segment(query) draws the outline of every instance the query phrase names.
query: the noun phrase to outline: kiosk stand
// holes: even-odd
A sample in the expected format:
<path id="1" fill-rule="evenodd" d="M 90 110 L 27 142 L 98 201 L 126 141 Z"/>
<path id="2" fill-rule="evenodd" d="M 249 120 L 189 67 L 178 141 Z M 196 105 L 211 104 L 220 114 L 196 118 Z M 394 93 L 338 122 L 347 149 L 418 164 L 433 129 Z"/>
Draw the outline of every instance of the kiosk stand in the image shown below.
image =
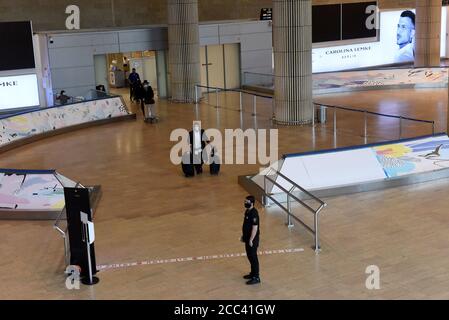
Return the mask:
<path id="1" fill-rule="evenodd" d="M 94 224 L 88 220 L 88 214 L 84 213 L 85 212 L 80 212 L 81 220 L 83 227 L 83 236 L 82 240 L 86 243 L 86 251 L 88 259 L 88 277 L 82 278 L 81 282 L 86 285 L 94 285 L 99 282 L 99 278 L 93 276 L 92 265 L 90 250 L 90 246 L 95 240 L 94 228 Z"/>
<path id="2" fill-rule="evenodd" d="M 92 212 L 90 204 L 90 194 L 89 189 L 84 187 L 76 188 L 64 188 L 68 231 L 70 252 L 70 265 L 75 265 L 81 267 L 81 283 L 89 285 L 93 285 L 99 282 L 98 278 L 93 276 L 97 273 L 96 264 L 94 243 L 95 237 L 92 219 Z"/>

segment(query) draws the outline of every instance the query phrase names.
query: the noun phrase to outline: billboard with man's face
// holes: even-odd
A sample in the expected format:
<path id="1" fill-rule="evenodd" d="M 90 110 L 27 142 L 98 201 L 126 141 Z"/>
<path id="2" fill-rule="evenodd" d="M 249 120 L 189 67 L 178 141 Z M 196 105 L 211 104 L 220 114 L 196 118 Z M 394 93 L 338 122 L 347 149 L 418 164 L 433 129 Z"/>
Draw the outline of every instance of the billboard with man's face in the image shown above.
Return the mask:
<path id="1" fill-rule="evenodd" d="M 397 29 L 397 40 L 398 50 L 395 55 L 395 62 L 406 62 L 414 60 L 415 42 L 415 14 L 412 10 L 407 10 L 402 12 L 399 18 Z"/>
<path id="2" fill-rule="evenodd" d="M 369 67 L 387 65 L 399 63 L 413 62 L 415 53 L 415 36 L 416 32 L 415 23 L 415 9 L 405 10 L 385 11 L 380 13 L 379 41 L 357 44 L 313 49 L 312 53 L 313 67 L 313 73 L 337 71 Z M 442 35 L 446 34 L 446 22 L 447 12 L 445 7 L 442 11 Z M 442 56 L 444 56 L 446 49 L 446 39 L 444 35 L 441 39 L 441 46 Z"/>

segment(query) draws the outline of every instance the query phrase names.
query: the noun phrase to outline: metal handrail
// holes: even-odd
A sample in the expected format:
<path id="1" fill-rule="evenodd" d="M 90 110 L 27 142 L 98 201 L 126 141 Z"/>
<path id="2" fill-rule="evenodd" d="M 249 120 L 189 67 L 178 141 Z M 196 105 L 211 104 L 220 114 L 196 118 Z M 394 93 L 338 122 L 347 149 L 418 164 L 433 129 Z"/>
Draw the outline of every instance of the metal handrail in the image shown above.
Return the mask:
<path id="1" fill-rule="evenodd" d="M 380 116 L 399 119 L 412 121 L 428 123 L 431 124 L 435 122 L 436 121 L 417 119 L 408 117 L 393 115 L 386 114 L 370 111 L 363 109 L 357 109 L 346 107 L 341 106 L 329 105 L 314 102 L 314 105 L 329 108 L 333 108 L 354 112 L 365 113 Z"/>
<path id="2" fill-rule="evenodd" d="M 244 112 L 243 99 L 243 95 L 246 94 L 252 96 L 253 104 L 252 102 L 253 107 L 253 111 L 251 113 L 252 116 L 256 118 L 258 116 L 257 107 L 257 98 L 262 98 L 269 99 L 273 101 L 273 97 L 272 96 L 255 93 L 248 91 L 240 89 L 229 89 L 199 85 L 195 85 L 195 99 L 194 103 L 198 105 L 200 101 L 200 94 L 198 94 L 198 89 L 203 88 L 208 89 L 208 93 L 210 93 L 209 89 L 214 90 L 211 92 L 216 94 L 216 98 L 215 107 L 217 110 L 220 108 L 228 109 L 234 111 L 240 112 L 241 114 L 249 112 Z M 239 93 L 240 97 L 239 102 L 239 110 L 224 107 L 220 106 L 219 97 L 219 92 L 232 92 Z M 272 120 L 274 119 L 274 106 L 272 102 L 271 111 L 271 116 L 267 119 Z"/>
<path id="3" fill-rule="evenodd" d="M 300 203 L 307 209 L 313 213 L 315 212 L 315 210 L 298 198 L 292 194 L 291 193 L 290 197 Z M 290 193 L 291 191 L 292 190 L 288 190 L 283 187 L 274 180 L 268 177 L 270 176 L 266 175 L 266 179 L 277 186 L 278 186 L 278 188 L 287 193 Z"/>
<path id="4" fill-rule="evenodd" d="M 288 221 L 288 226 L 291 227 L 293 226 L 291 219 L 292 218 L 298 222 L 310 232 L 314 235 L 315 245 L 315 251 L 317 254 L 320 252 L 319 233 L 319 214 L 327 205 L 325 202 L 318 198 L 296 183 L 278 171 L 272 168 L 268 172 L 264 177 L 264 194 L 276 204 L 284 211 L 287 213 Z M 312 228 L 299 218 L 292 213 L 291 203 L 291 199 L 296 201 L 314 215 L 314 228 Z M 272 196 L 272 193 L 269 193 L 267 189 L 267 180 L 287 194 L 287 208 L 284 206 Z M 297 189 L 304 193 L 312 199 L 318 202 L 320 205 L 318 209 L 314 209 L 293 194 L 293 190 Z M 288 190 L 280 184 L 274 180 L 269 177 L 274 170 L 276 175 L 277 175 L 284 179 L 292 185 L 292 189 Z"/>
<path id="5" fill-rule="evenodd" d="M 380 116 L 393 118 L 406 120 L 427 123 L 431 124 L 436 122 L 435 121 L 429 120 L 425 120 L 413 118 L 402 116 L 393 115 L 369 111 L 365 109 L 357 109 L 348 107 L 324 104 L 316 102 L 313 102 L 314 105 L 319 106 L 330 108 L 334 108 L 349 111 L 363 113 L 365 112 L 369 114 Z M 200 88 L 213 89 L 217 91 L 226 92 L 239 92 L 259 97 L 269 99 L 273 99 L 273 96 L 269 95 L 265 95 L 245 90 L 239 89 L 228 89 L 216 87 L 212 87 L 200 85 L 196 85 L 196 87 Z"/>
<path id="6" fill-rule="evenodd" d="M 274 74 L 263 73 L 253 72 L 244 72 L 244 74 L 256 75 L 260 75 L 270 77 L 268 76 L 274 77 Z"/>
<path id="7" fill-rule="evenodd" d="M 312 123 L 315 127 L 315 114 L 317 106 L 321 110 L 331 108 L 333 109 L 333 125 L 334 137 L 337 133 L 337 109 L 341 110 L 353 112 L 364 113 L 364 131 L 363 136 L 365 139 L 365 144 L 368 144 L 367 137 L 368 139 L 367 126 L 368 128 L 367 118 L 368 114 L 382 117 L 386 117 L 400 120 L 399 121 L 399 139 L 402 139 L 403 131 L 403 120 L 411 121 L 415 122 L 431 124 L 432 126 L 432 135 L 435 135 L 435 121 L 428 120 L 416 119 L 408 117 L 384 114 L 361 109 L 355 109 L 347 107 L 329 105 L 317 103 L 313 102 L 313 118 Z"/>
<path id="8" fill-rule="evenodd" d="M 418 69 L 448 69 L 449 66 L 438 66 L 418 67 L 416 68 L 412 65 L 406 66 L 408 65 L 402 66 L 376 66 L 363 68 L 359 68 L 347 70 L 337 70 L 333 71 L 317 72 L 313 73 L 313 75 L 317 74 L 324 75 L 322 74 L 341 73 L 360 72 L 367 71 L 380 71 L 387 70 L 385 71 L 395 70 Z M 247 71 L 243 73 L 245 80 L 247 75 L 255 75 L 274 78 L 276 76 L 272 73 L 267 73 L 249 72 Z"/>
<path id="9" fill-rule="evenodd" d="M 243 93 L 256 96 L 258 97 L 270 99 L 274 99 L 272 95 L 265 95 L 254 92 L 241 89 L 227 89 L 223 88 L 206 86 L 200 85 L 194 85 L 198 88 L 212 89 L 216 91 L 218 90 L 220 92 L 232 92 Z"/>
<path id="10" fill-rule="evenodd" d="M 307 195 L 311 198 L 315 200 L 321 204 L 321 205 L 325 205 L 325 202 L 320 199 L 302 187 L 297 184 L 287 177 L 280 172 L 275 173 L 280 176 L 285 180 Z"/>
<path id="11" fill-rule="evenodd" d="M 427 123 L 432 125 L 432 135 L 435 135 L 435 121 L 429 120 L 417 119 L 409 117 L 385 114 L 377 112 L 369 111 L 365 109 L 357 109 L 341 106 L 330 105 L 313 102 L 313 116 L 312 124 L 315 125 L 315 116 L 316 106 L 321 109 L 334 108 L 334 136 L 337 132 L 337 115 L 336 110 L 341 110 L 360 113 L 364 113 L 364 133 L 365 143 L 366 145 L 368 136 L 367 133 L 367 116 L 372 115 L 397 119 L 400 121 L 399 130 L 399 139 L 401 139 L 403 131 L 402 129 L 404 120 L 423 123 Z M 215 107 L 220 109 L 219 100 L 219 92 L 236 92 L 240 94 L 240 105 L 238 111 L 243 112 L 243 94 L 247 94 L 253 96 L 253 110 L 252 114 L 255 118 L 258 114 L 257 109 L 257 97 L 273 100 L 273 96 L 260 94 L 240 89 L 229 89 L 199 85 L 195 85 L 195 103 L 198 104 L 200 100 L 198 93 L 198 88 L 213 89 L 216 94 L 216 102 Z M 272 104 L 272 114 L 271 120 L 275 120 L 275 116 L 274 105 Z"/>

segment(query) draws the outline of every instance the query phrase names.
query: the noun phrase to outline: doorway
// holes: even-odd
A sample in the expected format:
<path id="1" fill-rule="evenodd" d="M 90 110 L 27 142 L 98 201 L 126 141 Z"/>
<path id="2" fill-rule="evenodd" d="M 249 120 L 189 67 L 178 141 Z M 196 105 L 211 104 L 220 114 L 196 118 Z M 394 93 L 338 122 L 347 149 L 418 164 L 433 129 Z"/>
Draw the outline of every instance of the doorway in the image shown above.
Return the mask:
<path id="1" fill-rule="evenodd" d="M 149 51 L 142 51 L 118 53 L 113 53 L 102 55 L 94 56 L 95 70 L 96 85 L 102 84 L 105 85 L 106 91 L 129 99 L 129 90 L 128 77 L 133 68 L 135 68 L 140 77 L 141 81 L 147 80 L 152 87 L 156 95 L 160 98 L 167 98 L 167 92 L 166 52 L 164 51 Z"/>
<path id="2" fill-rule="evenodd" d="M 234 44 L 217 45 L 207 46 L 202 46 L 200 50 L 201 72 L 201 85 L 209 87 L 215 87 L 227 89 L 236 89 L 241 87 L 240 69 L 240 46 L 239 42 Z M 202 89 L 205 91 L 212 91 L 210 90 Z"/>

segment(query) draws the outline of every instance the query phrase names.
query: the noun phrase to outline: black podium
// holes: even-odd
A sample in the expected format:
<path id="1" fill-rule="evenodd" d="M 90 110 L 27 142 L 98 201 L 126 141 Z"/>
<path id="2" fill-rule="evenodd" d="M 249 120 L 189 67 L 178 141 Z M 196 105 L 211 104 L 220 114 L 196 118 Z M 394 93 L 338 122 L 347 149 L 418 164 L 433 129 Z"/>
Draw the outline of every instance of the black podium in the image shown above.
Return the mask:
<path id="1" fill-rule="evenodd" d="M 92 213 L 90 203 L 89 189 L 85 188 L 64 188 L 64 192 L 66 209 L 68 232 L 69 236 L 70 258 L 70 265 L 77 265 L 81 267 L 81 278 L 85 284 L 96 284 L 92 282 L 92 276 L 97 273 L 96 264 L 94 244 L 89 242 L 89 236 L 86 225 L 81 218 L 82 213 L 87 213 L 88 221 L 92 223 Z M 90 260 L 89 258 L 88 251 L 90 254 Z M 92 274 L 89 273 L 91 269 Z M 91 280 L 86 282 L 86 280 Z"/>

